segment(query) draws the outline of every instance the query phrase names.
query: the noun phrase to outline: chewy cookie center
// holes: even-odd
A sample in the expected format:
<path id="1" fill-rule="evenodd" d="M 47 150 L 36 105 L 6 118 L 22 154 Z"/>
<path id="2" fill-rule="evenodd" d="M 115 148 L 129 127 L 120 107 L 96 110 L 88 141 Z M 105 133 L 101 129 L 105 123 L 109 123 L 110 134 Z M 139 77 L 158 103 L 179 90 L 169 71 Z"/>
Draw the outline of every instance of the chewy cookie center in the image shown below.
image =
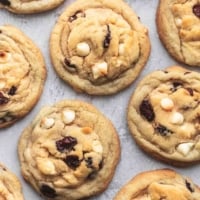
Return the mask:
<path id="1" fill-rule="evenodd" d="M 129 69 L 137 60 L 139 56 L 139 51 L 140 51 L 137 33 L 131 27 L 123 16 L 107 8 L 93 8 L 82 11 L 78 11 L 69 17 L 68 25 L 63 32 L 62 43 L 65 56 L 64 64 L 66 69 L 72 73 L 77 73 L 80 77 L 88 80 L 96 84 L 101 84 L 114 79 L 122 73 Z"/>

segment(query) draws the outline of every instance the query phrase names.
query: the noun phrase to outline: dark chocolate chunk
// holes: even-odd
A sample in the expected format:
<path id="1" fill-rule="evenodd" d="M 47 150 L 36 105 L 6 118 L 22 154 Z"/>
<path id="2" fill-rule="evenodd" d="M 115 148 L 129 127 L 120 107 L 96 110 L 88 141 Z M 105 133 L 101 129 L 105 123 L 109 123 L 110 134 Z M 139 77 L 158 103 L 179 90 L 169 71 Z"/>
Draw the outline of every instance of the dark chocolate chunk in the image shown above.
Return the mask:
<path id="1" fill-rule="evenodd" d="M 143 100 L 139 107 L 141 115 L 143 116 L 150 122 L 154 120 L 155 116 L 152 106 L 148 100 Z"/>
<path id="2" fill-rule="evenodd" d="M 71 167 L 70 168 L 75 170 L 80 164 L 81 161 L 79 160 L 78 156 L 74 155 L 71 155 L 67 156 L 64 160 L 64 162 L 69 166 L 67 167 Z"/>
<path id="3" fill-rule="evenodd" d="M 83 17 L 85 17 L 85 13 L 83 13 L 83 12 L 79 10 L 80 11 L 75 12 L 75 14 L 69 17 L 69 22 L 72 22 L 78 18 L 78 16 Z"/>
<path id="4" fill-rule="evenodd" d="M 109 25 L 107 25 L 107 33 L 103 42 L 103 46 L 104 48 L 108 48 L 110 44 L 111 38 L 111 33 Z"/>
<path id="5" fill-rule="evenodd" d="M 185 183 L 187 188 L 191 193 L 195 191 L 194 190 L 191 185 L 191 183 L 186 180 L 185 179 Z"/>
<path id="6" fill-rule="evenodd" d="M 11 95 L 15 95 L 17 88 L 14 86 L 12 86 L 9 91 L 8 94 Z"/>
<path id="7" fill-rule="evenodd" d="M 178 82 L 173 82 L 172 85 L 174 86 L 170 89 L 173 93 L 174 92 L 179 88 L 182 87 L 182 83 Z"/>
<path id="8" fill-rule="evenodd" d="M 10 6 L 11 4 L 9 0 L 0 0 L 0 3 L 4 5 L 5 6 Z"/>
<path id="9" fill-rule="evenodd" d="M 93 162 L 92 157 L 87 157 L 89 158 L 85 159 L 86 165 L 88 168 L 93 168 L 92 163 L 93 165 Z"/>
<path id="10" fill-rule="evenodd" d="M 65 57 L 64 62 L 65 66 L 67 70 L 72 71 L 76 71 L 76 65 L 70 63 L 70 61 L 66 58 Z"/>
<path id="11" fill-rule="evenodd" d="M 164 126 L 160 124 L 157 124 L 155 128 L 156 133 L 157 132 L 162 136 L 167 136 L 173 133 L 172 131 L 168 129 Z"/>
<path id="12" fill-rule="evenodd" d="M 0 94 L 0 105 L 8 103 L 9 99 L 10 98 L 5 97 L 1 91 Z"/>
<path id="13" fill-rule="evenodd" d="M 55 198 L 57 195 L 55 190 L 49 186 L 45 184 L 43 184 L 40 189 L 40 192 L 45 196 L 49 198 Z"/>
<path id="14" fill-rule="evenodd" d="M 196 16 L 200 18 L 200 4 L 197 4 L 193 6 L 193 12 Z"/>
<path id="15" fill-rule="evenodd" d="M 194 94 L 193 89 L 191 88 L 186 88 L 186 89 L 189 93 L 192 97 Z"/>
<path id="16" fill-rule="evenodd" d="M 61 152 L 65 150 L 69 150 L 69 151 L 73 149 L 73 148 L 77 143 L 77 139 L 73 137 L 69 136 L 64 137 L 63 139 L 56 141 L 56 144 L 57 150 Z"/>

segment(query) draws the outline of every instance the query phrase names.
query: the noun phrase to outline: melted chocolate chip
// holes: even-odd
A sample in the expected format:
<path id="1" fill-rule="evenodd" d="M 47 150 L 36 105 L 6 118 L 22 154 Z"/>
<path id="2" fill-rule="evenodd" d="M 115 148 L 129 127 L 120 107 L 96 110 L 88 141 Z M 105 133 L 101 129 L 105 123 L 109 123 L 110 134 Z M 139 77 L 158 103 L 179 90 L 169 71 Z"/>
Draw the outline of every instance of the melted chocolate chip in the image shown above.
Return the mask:
<path id="1" fill-rule="evenodd" d="M 8 94 L 13 96 L 14 95 L 15 95 L 17 88 L 14 86 L 12 86 L 9 91 Z"/>
<path id="2" fill-rule="evenodd" d="M 63 152 L 65 149 L 70 151 L 70 150 L 74 149 L 73 148 L 77 143 L 77 139 L 73 137 L 69 136 L 64 137 L 63 139 L 56 141 L 56 146 L 58 151 Z"/>
<path id="3" fill-rule="evenodd" d="M 69 166 L 67 167 L 71 167 L 70 168 L 75 170 L 80 164 L 80 160 L 79 160 L 78 156 L 74 155 L 71 155 L 67 156 L 64 160 L 64 162 Z"/>
<path id="4" fill-rule="evenodd" d="M 70 63 L 70 61 L 66 58 L 64 59 L 64 63 L 65 65 L 67 70 L 72 71 L 76 71 L 76 65 Z"/>
<path id="5" fill-rule="evenodd" d="M 88 168 L 93 168 L 92 163 L 93 165 L 93 162 L 92 157 L 87 157 L 89 158 L 85 159 L 86 165 Z"/>
<path id="6" fill-rule="evenodd" d="M 172 131 L 168 129 L 164 126 L 160 124 L 159 124 L 155 127 L 155 131 L 157 132 L 162 136 L 167 136 L 173 133 Z"/>
<path id="7" fill-rule="evenodd" d="M 55 198 L 57 195 L 55 190 L 49 186 L 44 184 L 43 184 L 40 189 L 40 192 L 45 196 L 49 198 Z"/>
<path id="8" fill-rule="evenodd" d="M 200 18 L 200 4 L 197 4 L 193 6 L 193 12 L 196 16 Z"/>
<path id="9" fill-rule="evenodd" d="M 6 0 L 0 0 L 0 3 L 6 6 L 10 6 L 11 5 L 10 1 Z"/>
<path id="10" fill-rule="evenodd" d="M 104 40 L 103 45 L 104 48 L 108 48 L 110 44 L 111 38 L 111 33 L 109 25 L 107 25 L 107 33 Z"/>
<path id="11" fill-rule="evenodd" d="M 143 116 L 150 122 L 154 120 L 155 116 L 152 106 L 148 100 L 143 100 L 139 107 L 141 115 Z"/>
<path id="12" fill-rule="evenodd" d="M 0 105 L 8 103 L 9 99 L 10 98 L 5 97 L 1 91 L 0 94 Z"/>
<path id="13" fill-rule="evenodd" d="M 0 57 L 2 57 L 2 58 L 6 56 L 6 53 L 4 52 L 0 52 Z"/>
<path id="14" fill-rule="evenodd" d="M 192 97 L 194 94 L 193 89 L 191 88 L 186 88 L 186 89 L 189 93 Z"/>
<path id="15" fill-rule="evenodd" d="M 170 89 L 173 93 L 174 92 L 179 88 L 182 87 L 182 83 L 178 82 L 173 82 L 172 85 L 174 86 Z"/>
<path id="16" fill-rule="evenodd" d="M 187 188 L 191 193 L 195 191 L 194 190 L 191 185 L 191 183 L 189 183 L 186 179 L 185 182 Z"/>
<path id="17" fill-rule="evenodd" d="M 83 12 L 79 10 L 80 11 L 75 12 L 75 14 L 69 17 L 69 22 L 72 22 L 78 18 L 78 16 L 83 17 L 85 17 L 85 13 L 83 13 Z"/>
<path id="18" fill-rule="evenodd" d="M 87 178 L 91 180 L 92 180 L 93 178 L 94 180 L 97 175 L 97 171 L 94 171 L 90 173 Z"/>

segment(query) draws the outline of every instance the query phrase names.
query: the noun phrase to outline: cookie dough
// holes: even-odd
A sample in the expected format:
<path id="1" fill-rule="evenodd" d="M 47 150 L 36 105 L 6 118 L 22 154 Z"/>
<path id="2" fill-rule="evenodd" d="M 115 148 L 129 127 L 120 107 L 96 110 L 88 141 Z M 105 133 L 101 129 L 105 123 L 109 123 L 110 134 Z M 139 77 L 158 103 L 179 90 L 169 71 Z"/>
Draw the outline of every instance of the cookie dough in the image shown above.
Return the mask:
<path id="1" fill-rule="evenodd" d="M 41 12 L 45 11 L 50 10 L 60 5 L 64 0 L 0 0 L 0 8 L 6 9 L 11 12 L 19 14 L 32 14 Z"/>
<path id="2" fill-rule="evenodd" d="M 22 193 L 21 185 L 17 177 L 10 171 L 4 166 L 1 163 L 0 165 L 0 199 L 3 200 L 24 200 Z"/>
<path id="3" fill-rule="evenodd" d="M 44 60 L 42 55 L 40 51 L 30 39 L 26 35 L 16 28 L 10 25 L 0 26 L 0 128 L 5 127 L 12 124 L 17 120 L 21 118 L 27 114 L 34 106 L 38 100 L 41 94 L 46 76 L 46 72 Z"/>
<path id="4" fill-rule="evenodd" d="M 136 142 L 145 151 L 150 155 L 174 165 L 180 166 L 184 166 L 195 163 L 200 161 L 200 140 L 199 136 L 200 130 L 200 83 L 200 74 L 196 72 L 187 70 L 178 66 L 174 66 L 163 70 L 155 71 L 147 76 L 140 82 L 130 100 L 128 110 L 127 118 L 130 131 Z"/>
<path id="5" fill-rule="evenodd" d="M 120 0 L 77 0 L 67 8 L 59 18 L 52 32 L 50 40 L 50 52 L 53 65 L 58 75 L 78 92 L 85 92 L 92 95 L 106 95 L 116 93 L 131 84 L 143 68 L 147 61 L 150 51 L 150 43 L 147 29 L 142 25 L 137 16 L 129 6 L 124 1 Z"/>
<path id="6" fill-rule="evenodd" d="M 120 151 L 120 146 L 118 136 L 111 122 L 107 119 L 94 107 L 87 103 L 79 101 L 68 101 L 64 100 L 51 107 L 44 107 L 33 121 L 24 131 L 19 141 L 18 149 L 21 166 L 21 170 L 24 177 L 40 194 L 48 199 L 63 200 L 67 199 L 72 200 L 90 197 L 99 193 L 106 189 L 114 174 L 115 169 L 119 159 Z"/>
<path id="7" fill-rule="evenodd" d="M 160 2 L 157 11 L 157 27 L 160 38 L 164 45 L 168 51 L 175 59 L 188 65 L 200 67 L 200 0 L 160 0 Z"/>
<path id="8" fill-rule="evenodd" d="M 141 173 L 137 175 L 130 181 L 120 189 L 114 200 L 200 200 L 200 190 L 198 186 L 193 183 L 191 179 L 180 174 L 175 171 L 168 169 L 160 169 L 162 170 L 147 171 Z"/>

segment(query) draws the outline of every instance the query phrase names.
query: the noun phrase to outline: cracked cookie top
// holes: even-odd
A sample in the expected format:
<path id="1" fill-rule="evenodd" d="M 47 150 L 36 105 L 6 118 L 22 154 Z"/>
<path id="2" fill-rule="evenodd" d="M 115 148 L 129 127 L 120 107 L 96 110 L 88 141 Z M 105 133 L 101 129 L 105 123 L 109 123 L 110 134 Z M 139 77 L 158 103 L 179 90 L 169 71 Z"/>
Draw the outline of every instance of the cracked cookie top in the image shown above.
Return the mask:
<path id="1" fill-rule="evenodd" d="M 131 84 L 145 64 L 148 58 L 150 50 L 150 46 L 147 29 L 140 23 L 138 18 L 127 4 L 120 0 L 103 1 L 97 0 L 78 0 L 68 7 L 59 18 L 52 32 L 50 42 L 50 51 L 53 64 L 59 76 L 71 85 L 74 89 L 78 91 L 96 95 L 103 95 L 115 93 Z"/>
<path id="2" fill-rule="evenodd" d="M 157 22 L 158 32 L 161 39 L 167 49 L 171 55 L 179 61 L 192 66 L 200 66 L 200 7 L 200 0 L 161 0 L 157 12 Z"/>
<path id="3" fill-rule="evenodd" d="M 46 107 L 41 110 L 39 114 L 30 126 L 25 129 L 19 141 L 19 155 L 21 163 L 22 173 L 25 179 L 33 185 L 38 192 L 47 198 L 53 198 L 57 200 L 66 199 L 77 199 L 94 195 L 105 189 L 111 180 L 119 158 L 119 154 L 120 150 L 118 138 L 112 124 L 98 111 L 92 105 L 77 101 L 62 101 L 51 107 Z"/>
<path id="4" fill-rule="evenodd" d="M 180 67 L 175 66 L 162 71 L 155 71 L 143 79 L 137 87 L 130 101 L 128 109 L 128 121 L 130 130 L 135 140 L 145 151 L 154 156 L 175 165 L 187 165 L 200 161 L 200 152 L 199 154 L 200 142 L 199 134 L 200 130 L 199 121 L 200 111 L 200 100 L 199 102 L 200 94 L 200 77 L 199 73 L 186 70 Z"/>
<path id="5" fill-rule="evenodd" d="M 64 0 L 0 0 L 0 8 L 6 9 L 11 12 L 19 14 L 30 14 L 42 12 L 53 9 L 54 8 L 60 5 Z"/>
<path id="6" fill-rule="evenodd" d="M 0 127 L 4 127 L 9 125 L 13 123 L 18 119 L 24 116 L 31 110 L 38 100 L 42 91 L 44 83 L 46 76 L 46 72 L 44 60 L 42 55 L 40 51 L 31 40 L 24 35 L 21 31 L 14 27 L 9 25 L 0 26 Z"/>
<path id="7" fill-rule="evenodd" d="M 17 177 L 4 166 L 1 163 L 0 166 L 0 199 L 3 200 L 24 200 L 22 193 L 21 185 Z"/>
<path id="8" fill-rule="evenodd" d="M 134 178 L 121 188 L 114 199 L 115 200 L 124 200 L 122 199 L 131 200 L 196 200 L 200 199 L 200 190 L 198 186 L 194 184 L 190 178 L 182 176 L 182 175 L 172 170 L 166 169 L 160 169 L 162 170 L 157 170 L 144 172 L 137 175 Z"/>

